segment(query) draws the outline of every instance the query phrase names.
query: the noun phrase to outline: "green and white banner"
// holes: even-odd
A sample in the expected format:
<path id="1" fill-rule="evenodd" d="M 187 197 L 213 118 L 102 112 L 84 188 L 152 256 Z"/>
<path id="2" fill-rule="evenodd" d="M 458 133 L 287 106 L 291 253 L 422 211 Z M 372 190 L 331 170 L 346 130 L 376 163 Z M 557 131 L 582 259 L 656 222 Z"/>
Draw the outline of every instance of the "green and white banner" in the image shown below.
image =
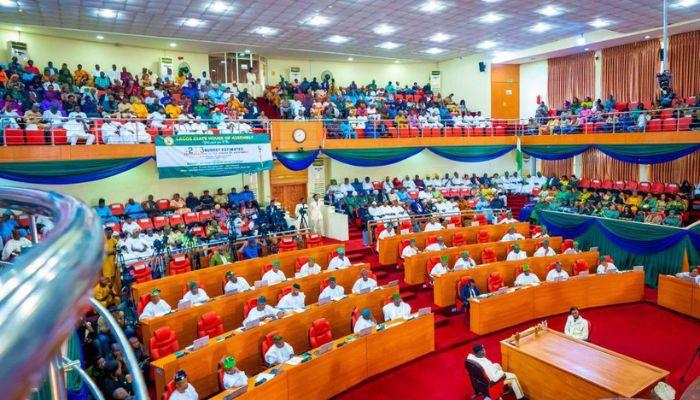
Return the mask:
<path id="1" fill-rule="evenodd" d="M 273 161 L 269 137 L 261 134 L 235 135 L 196 135 L 156 136 L 156 161 L 160 179 L 204 176 L 208 177 L 227 176 L 245 173 L 255 173 L 273 168 Z"/>

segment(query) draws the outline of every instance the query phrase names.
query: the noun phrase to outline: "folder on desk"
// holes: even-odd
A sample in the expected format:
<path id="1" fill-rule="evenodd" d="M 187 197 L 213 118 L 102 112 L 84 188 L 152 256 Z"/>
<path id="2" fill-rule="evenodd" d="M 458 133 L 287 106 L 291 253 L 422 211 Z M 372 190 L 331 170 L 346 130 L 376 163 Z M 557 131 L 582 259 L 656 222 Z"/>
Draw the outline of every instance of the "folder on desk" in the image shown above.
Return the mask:
<path id="1" fill-rule="evenodd" d="M 257 289 L 268 286 L 268 282 L 265 280 L 254 281 L 254 287 Z"/>
<path id="2" fill-rule="evenodd" d="M 247 392 L 247 386 L 243 386 L 238 388 L 232 392 L 228 394 L 223 397 L 223 400 L 231 400 L 238 397 Z"/>
<path id="3" fill-rule="evenodd" d="M 192 348 L 193 352 L 204 347 L 208 344 L 209 340 L 210 339 L 208 335 L 197 339 L 193 341 Z"/>
<path id="4" fill-rule="evenodd" d="M 419 317 L 430 313 L 431 312 L 431 308 L 429 307 L 423 307 L 418 310 L 418 315 Z"/>
<path id="5" fill-rule="evenodd" d="M 255 319 L 250 321 L 245 322 L 244 327 L 245 330 L 247 330 L 251 329 L 260 325 L 260 321 L 259 319 Z"/>
<path id="6" fill-rule="evenodd" d="M 192 302 L 189 300 L 181 300 L 178 304 L 178 310 L 184 310 L 191 307 L 192 306 Z"/>
<path id="7" fill-rule="evenodd" d="M 328 297 L 319 298 L 318 301 L 318 305 L 321 306 L 326 304 L 330 302 L 331 301 L 331 297 L 328 296 Z"/>
<path id="8" fill-rule="evenodd" d="M 328 342 L 330 343 L 326 343 L 319 347 L 317 352 L 319 356 L 320 355 L 323 354 L 333 349 L 333 342 Z"/>
<path id="9" fill-rule="evenodd" d="M 367 335 L 371 333 L 372 329 L 371 327 L 368 327 L 363 329 L 358 332 L 357 331 L 357 336 L 360 337 L 366 336 Z"/>

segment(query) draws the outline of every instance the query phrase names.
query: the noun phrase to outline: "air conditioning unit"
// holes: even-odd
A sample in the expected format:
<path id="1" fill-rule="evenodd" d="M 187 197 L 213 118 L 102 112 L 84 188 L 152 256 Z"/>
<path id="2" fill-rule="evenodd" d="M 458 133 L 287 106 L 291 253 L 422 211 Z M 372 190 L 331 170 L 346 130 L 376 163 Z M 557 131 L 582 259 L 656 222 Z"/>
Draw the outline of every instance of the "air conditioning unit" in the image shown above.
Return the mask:
<path id="1" fill-rule="evenodd" d="M 13 57 L 17 57 L 19 62 L 23 64 L 26 63 L 29 59 L 28 51 L 28 47 L 26 43 L 13 41 L 8 41 L 9 56 L 10 60 Z"/>
<path id="2" fill-rule="evenodd" d="M 160 67 L 160 76 L 162 77 L 167 75 L 168 71 L 169 68 L 172 72 L 173 77 L 177 77 L 177 71 L 175 71 L 172 57 L 160 57 L 159 61 Z"/>
<path id="3" fill-rule="evenodd" d="M 301 67 L 290 67 L 289 72 L 289 81 L 292 82 L 296 79 L 300 82 L 302 81 L 301 71 Z"/>

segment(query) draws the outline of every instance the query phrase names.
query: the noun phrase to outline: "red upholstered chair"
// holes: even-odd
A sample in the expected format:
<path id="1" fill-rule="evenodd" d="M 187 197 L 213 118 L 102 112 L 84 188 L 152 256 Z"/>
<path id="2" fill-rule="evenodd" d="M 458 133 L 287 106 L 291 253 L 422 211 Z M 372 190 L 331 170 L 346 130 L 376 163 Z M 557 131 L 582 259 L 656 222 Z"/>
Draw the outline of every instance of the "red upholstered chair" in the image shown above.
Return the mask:
<path id="1" fill-rule="evenodd" d="M 638 183 L 637 190 L 643 192 L 649 192 L 651 188 L 651 183 L 646 181 L 644 181 Z"/>
<path id="2" fill-rule="evenodd" d="M 662 120 L 660 119 L 652 119 L 648 122 L 647 127 L 647 132 L 660 132 L 662 129 Z"/>
<path id="3" fill-rule="evenodd" d="M 409 198 L 414 199 L 412 200 L 417 200 L 419 196 L 419 191 L 413 189 L 408 191 Z"/>
<path id="4" fill-rule="evenodd" d="M 123 216 L 125 212 L 123 203 L 113 203 L 109 205 L 109 208 L 113 215 L 119 217 L 119 216 Z"/>
<path id="5" fill-rule="evenodd" d="M 678 125 L 678 130 L 688 130 L 690 129 L 690 125 L 692 121 L 692 117 L 681 117 L 683 118 L 679 118 Z"/>
<path id="6" fill-rule="evenodd" d="M 135 278 L 136 283 L 140 283 L 147 282 L 152 280 L 152 272 L 149 266 L 147 261 L 141 261 L 132 265 L 131 274 Z"/>
<path id="7" fill-rule="evenodd" d="M 386 227 L 384 223 L 380 223 L 380 224 L 376 226 L 375 231 L 375 238 L 378 238 L 380 233 L 384 230 L 386 229 Z"/>
<path id="8" fill-rule="evenodd" d="M 43 130 L 26 130 L 25 135 L 26 133 L 26 140 L 27 144 L 39 144 L 43 145 L 46 144 L 46 138 L 44 133 Z"/>
<path id="9" fill-rule="evenodd" d="M 534 237 L 537 234 L 542 233 L 542 231 L 541 226 L 537 225 L 531 225 L 530 228 L 530 237 Z"/>
<path id="10" fill-rule="evenodd" d="M 162 396 L 162 400 L 169 400 L 172 394 L 175 390 L 175 382 L 171 380 L 167 384 L 164 392 Z"/>
<path id="11" fill-rule="evenodd" d="M 608 263 L 613 263 L 614 265 L 614 259 L 612 259 L 612 257 L 608 255 L 605 255 L 605 261 Z"/>
<path id="12" fill-rule="evenodd" d="M 625 189 L 623 190 L 631 191 L 636 190 L 638 189 L 638 185 L 637 181 L 631 180 L 627 181 L 626 180 Z"/>
<path id="13" fill-rule="evenodd" d="M 488 247 L 483 249 L 481 256 L 481 263 L 479 264 L 485 264 L 492 263 L 497 261 L 497 256 L 495 251 L 491 248 Z"/>
<path id="14" fill-rule="evenodd" d="M 602 183 L 602 188 L 605 189 L 611 190 L 613 187 L 613 181 L 609 179 L 605 179 Z"/>
<path id="15" fill-rule="evenodd" d="M 458 197 L 460 192 L 459 189 L 450 189 L 449 192 L 448 196 L 451 198 L 455 198 Z"/>
<path id="16" fill-rule="evenodd" d="M 398 252 L 398 256 L 397 267 L 402 269 L 404 260 L 401 257 L 403 250 L 410 245 L 410 240 L 401 240 L 399 245 Z"/>
<path id="17" fill-rule="evenodd" d="M 169 217 L 170 224 L 172 227 L 176 227 L 184 224 L 184 220 L 182 216 L 183 215 L 173 214 Z"/>
<path id="18" fill-rule="evenodd" d="M 104 228 L 111 227 L 114 233 L 121 233 L 121 227 L 119 223 L 109 222 L 104 224 Z"/>
<path id="19" fill-rule="evenodd" d="M 676 131 L 678 127 L 678 120 L 675 118 L 666 118 L 662 120 L 662 130 L 665 131 Z"/>
<path id="20" fill-rule="evenodd" d="M 562 253 L 571 248 L 573 248 L 573 239 L 566 239 L 562 244 L 561 249 L 561 253 Z"/>
<path id="21" fill-rule="evenodd" d="M 224 329 L 221 318 L 218 313 L 213 311 L 205 313 L 201 316 L 197 324 L 197 334 L 198 338 L 206 336 L 210 338 L 220 335 L 224 332 Z"/>
<path id="22" fill-rule="evenodd" d="M 591 183 L 590 179 L 584 178 L 579 181 L 579 187 L 582 188 L 586 188 L 590 187 Z"/>
<path id="23" fill-rule="evenodd" d="M 244 318 L 248 318 L 247 317 L 250 311 L 251 310 L 257 306 L 257 296 L 246 301 L 244 305 Z"/>
<path id="24" fill-rule="evenodd" d="M 223 381 L 225 372 L 223 368 L 222 362 L 218 362 L 217 365 L 217 382 L 219 390 L 219 391 L 223 391 L 224 389 L 224 383 Z"/>
<path id="25" fill-rule="evenodd" d="M 319 293 L 323 292 L 324 289 L 329 286 L 330 283 L 329 278 L 325 278 L 322 282 L 319 287 Z"/>
<path id="26" fill-rule="evenodd" d="M 496 271 L 497 272 L 492 272 L 489 276 L 487 284 L 488 291 L 490 292 L 494 292 L 498 290 L 502 287 L 504 287 L 503 277 L 502 277 L 500 273 Z"/>
<path id="27" fill-rule="evenodd" d="M 437 236 L 429 236 L 426 240 L 425 245 L 426 247 L 432 244 L 437 243 L 438 239 Z"/>
<path id="28" fill-rule="evenodd" d="M 211 212 L 210 210 L 202 210 L 197 213 L 198 218 L 200 222 L 205 222 L 211 220 L 212 217 Z"/>
<path id="29" fill-rule="evenodd" d="M 169 226 L 169 222 L 167 218 L 164 216 L 155 216 L 152 221 L 153 223 L 153 228 L 156 229 L 160 229 L 167 225 L 168 226 Z"/>
<path id="30" fill-rule="evenodd" d="M 581 259 L 577 259 L 574 263 L 573 270 L 573 275 L 578 275 L 582 272 L 588 272 L 589 270 L 589 266 L 586 260 L 582 258 Z"/>
<path id="31" fill-rule="evenodd" d="M 323 240 L 321 236 L 316 233 L 310 233 L 307 238 L 306 243 L 306 247 L 309 248 L 321 246 L 323 244 Z"/>
<path id="32" fill-rule="evenodd" d="M 190 289 L 189 288 L 189 283 L 185 283 L 187 284 L 184 284 L 182 293 L 183 297 Z M 204 288 L 201 283 L 195 281 L 195 283 L 197 283 L 198 288 L 204 290 Z"/>
<path id="33" fill-rule="evenodd" d="M 351 326 L 350 331 L 352 332 L 357 321 L 360 317 L 361 313 L 360 314 L 360 309 L 357 307 L 355 307 L 352 312 L 351 315 Z"/>
<path id="34" fill-rule="evenodd" d="M 453 235 L 452 242 L 452 246 L 454 247 L 461 246 L 466 244 L 466 239 L 463 233 L 462 232 L 458 232 Z"/>
<path id="35" fill-rule="evenodd" d="M 477 234 L 477 243 L 488 243 L 490 240 L 490 236 L 488 230 L 480 230 Z"/>
<path id="36" fill-rule="evenodd" d="M 449 190 L 447 189 L 441 189 L 440 192 L 443 198 L 447 198 L 449 195 Z"/>
<path id="37" fill-rule="evenodd" d="M 594 189 L 598 189 L 602 187 L 602 183 L 601 180 L 597 179 L 592 179 L 591 182 L 590 187 Z"/>
<path id="38" fill-rule="evenodd" d="M 191 271 L 191 262 L 189 258 L 182 254 L 177 254 L 179 255 L 175 255 L 168 265 L 168 275 L 175 275 L 185 273 Z"/>
<path id="39" fill-rule="evenodd" d="M 455 304 L 458 311 L 462 309 L 464 303 L 460 300 L 460 296 L 462 287 L 467 285 L 468 283 L 472 278 L 469 276 L 464 276 L 460 278 L 460 279 L 456 284 L 456 302 Z"/>
<path id="40" fill-rule="evenodd" d="M 164 326 L 155 330 L 150 340 L 149 347 L 151 358 L 152 360 L 156 360 L 168 355 L 178 350 L 179 350 L 179 344 L 174 331 L 168 326 Z"/>
<path id="41" fill-rule="evenodd" d="M 655 182 L 651 185 L 650 191 L 654 194 L 660 194 L 664 193 L 665 189 L 665 187 L 664 183 L 659 182 Z"/>
<path id="42" fill-rule="evenodd" d="M 462 220 L 460 216 L 452 216 L 448 222 L 448 224 L 454 224 L 455 227 L 462 227 Z"/>
<path id="43" fill-rule="evenodd" d="M 156 201 L 158 208 L 161 211 L 166 211 L 170 209 L 170 200 L 168 199 L 160 199 Z"/>
<path id="44" fill-rule="evenodd" d="M 263 360 L 263 362 L 266 366 L 266 364 L 264 361 L 264 357 L 268 350 L 274 343 L 274 337 L 279 334 L 279 330 L 273 330 L 265 335 L 264 339 L 261 345 L 261 352 Z"/>
<path id="45" fill-rule="evenodd" d="M 288 294 L 292 292 L 292 287 L 290 286 L 286 286 L 288 287 L 284 287 L 277 296 L 277 301 L 278 303 L 281 299 L 283 297 Z"/>
<path id="46" fill-rule="evenodd" d="M 295 272 L 300 272 L 301 267 L 308 262 L 309 262 L 310 258 L 309 256 L 298 256 L 295 263 Z"/>
<path id="47" fill-rule="evenodd" d="M 412 232 L 413 228 L 413 227 L 410 220 L 402 220 L 397 233 L 399 233 L 403 230 L 405 229 L 409 231 L 410 232 Z"/>
<path id="48" fill-rule="evenodd" d="M 665 186 L 665 192 L 669 194 L 678 194 L 680 189 L 678 185 L 675 183 L 667 183 Z"/>
<path id="49" fill-rule="evenodd" d="M 137 308 L 137 316 L 139 316 L 142 314 L 145 307 L 151 300 L 151 296 L 150 292 L 140 296 L 138 301 Z"/>
<path id="50" fill-rule="evenodd" d="M 337 256 L 338 254 L 337 250 L 332 250 L 328 255 L 327 260 L 327 264 L 329 264 L 331 260 Z M 401 251 L 400 249 L 399 254 L 400 256 Z"/>
<path id="51" fill-rule="evenodd" d="M 615 181 L 613 188 L 616 190 L 621 191 L 625 189 L 625 181 L 621 180 Z"/>
<path id="52" fill-rule="evenodd" d="M 190 212 L 183 215 L 185 225 L 195 224 L 199 222 L 198 215 L 194 212 Z"/>
<path id="53" fill-rule="evenodd" d="M 203 239 L 207 238 L 206 237 L 206 233 L 203 227 L 199 226 L 195 226 L 191 228 L 191 231 L 193 235 L 201 237 Z"/>
<path id="54" fill-rule="evenodd" d="M 25 137 L 24 130 L 20 128 L 6 128 L 4 133 L 5 137 L 5 143 L 8 145 L 23 145 L 25 142 Z"/>
<path id="55" fill-rule="evenodd" d="M 331 328 L 329 322 L 324 318 L 320 318 L 314 321 L 309 329 L 309 341 L 311 348 L 315 348 L 319 347 L 324 344 L 331 342 L 333 339 Z"/>
<path id="56" fill-rule="evenodd" d="M 279 252 L 285 252 L 292 251 L 297 249 L 297 246 L 296 242 L 293 237 L 283 237 L 279 244 Z"/>
<path id="57" fill-rule="evenodd" d="M 476 214 L 474 218 L 475 221 L 479 223 L 479 225 L 487 225 L 488 223 L 488 222 L 485 215 L 483 214 Z"/>
<path id="58" fill-rule="evenodd" d="M 547 273 L 552 270 L 556 268 L 556 262 L 552 262 L 554 263 L 550 263 L 550 265 L 548 266 L 546 271 Z"/>
<path id="59" fill-rule="evenodd" d="M 517 266 L 516 266 L 514 270 L 514 277 L 518 278 L 517 277 L 522 273 L 523 273 L 523 266 L 521 265 Z"/>
<path id="60" fill-rule="evenodd" d="M 465 360 L 465 367 L 468 373 L 472 387 L 474 392 L 474 396 L 493 399 L 499 399 L 502 397 L 505 385 L 505 374 L 502 378 L 495 382 L 490 381 L 483 369 L 479 364 L 471 360 Z"/>
<path id="61" fill-rule="evenodd" d="M 267 264 L 263 266 L 261 272 L 261 277 L 267 272 L 274 268 L 272 264 Z"/>

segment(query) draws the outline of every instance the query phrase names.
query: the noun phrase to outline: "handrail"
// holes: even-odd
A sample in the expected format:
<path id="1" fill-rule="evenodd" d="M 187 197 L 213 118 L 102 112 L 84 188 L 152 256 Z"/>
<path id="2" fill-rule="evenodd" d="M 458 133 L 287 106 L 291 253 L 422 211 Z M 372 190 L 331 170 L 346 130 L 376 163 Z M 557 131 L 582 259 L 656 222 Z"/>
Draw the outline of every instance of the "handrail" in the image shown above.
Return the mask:
<path id="1" fill-rule="evenodd" d="M 86 385 L 92 397 L 96 400 L 104 400 L 104 396 L 100 391 L 97 385 L 94 381 L 80 366 L 80 361 L 73 361 L 63 355 L 63 370 L 67 372 L 73 371 L 77 372 L 81 379 Z"/>
<path id="2" fill-rule="evenodd" d="M 53 231 L 40 243 L 24 252 L 14 260 L 13 265 L 0 272 L 3 288 L 0 292 L 0 366 L 0 386 L 4 390 L 3 398 L 22 399 L 46 377 L 49 363 L 54 362 L 61 345 L 74 330 L 80 314 L 87 304 L 87 296 L 94 284 L 104 258 L 104 240 L 99 219 L 92 209 L 69 196 L 58 193 L 22 188 L 0 187 L 0 207 L 21 210 L 28 213 L 45 215 L 53 219 L 55 226 Z"/>

